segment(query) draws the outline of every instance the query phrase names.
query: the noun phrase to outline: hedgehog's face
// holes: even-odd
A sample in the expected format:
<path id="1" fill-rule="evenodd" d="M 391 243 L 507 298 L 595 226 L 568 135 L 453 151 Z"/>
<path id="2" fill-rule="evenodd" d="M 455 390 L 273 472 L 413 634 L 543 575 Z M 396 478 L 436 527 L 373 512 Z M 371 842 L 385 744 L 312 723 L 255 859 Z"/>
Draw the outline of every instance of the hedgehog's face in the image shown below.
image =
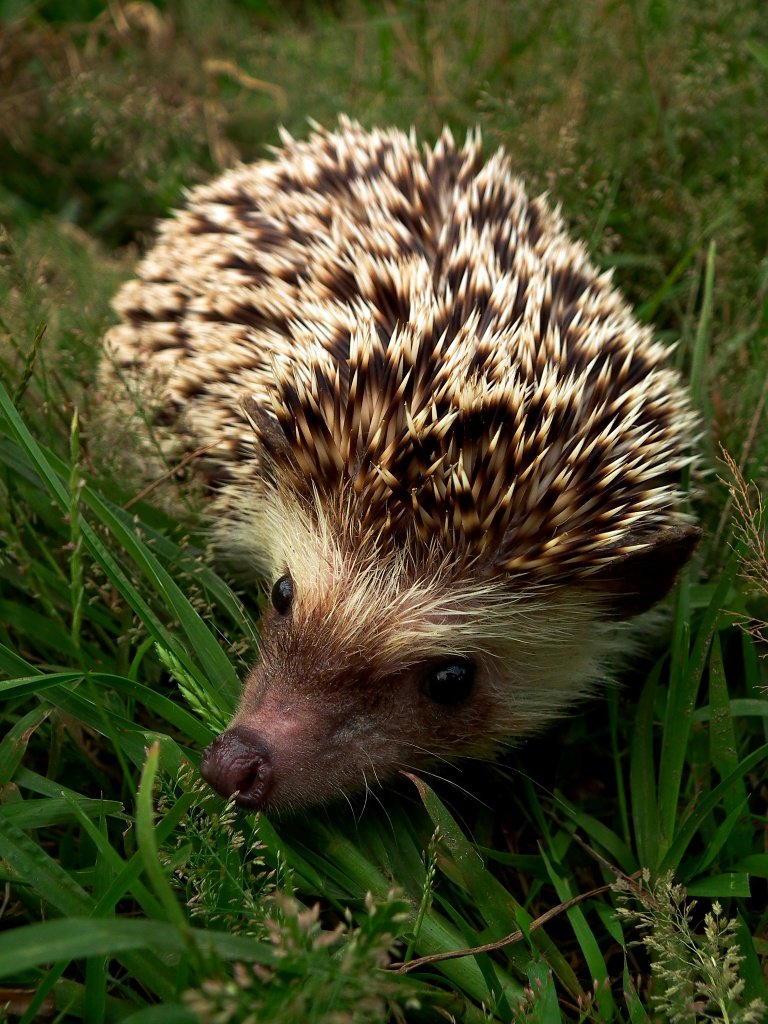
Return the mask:
<path id="1" fill-rule="evenodd" d="M 503 745 L 548 723 L 604 679 L 605 658 L 626 645 L 625 633 L 614 619 L 640 612 L 664 594 L 696 542 L 695 530 L 671 530 L 582 583 L 538 582 L 457 559 L 440 544 L 369 545 L 353 532 L 361 510 L 340 504 L 336 510 L 274 495 L 243 528 L 246 551 L 252 535 L 269 540 L 263 567 L 272 574 L 271 607 L 263 621 L 260 660 L 246 680 L 241 702 L 230 728 L 205 751 L 201 773 L 217 791 L 250 809 L 287 809 L 320 802 L 366 787 L 438 758 L 492 757 Z"/>
<path id="2" fill-rule="evenodd" d="M 272 608 L 263 621 L 261 660 L 246 680 L 240 707 L 230 729 L 208 747 L 201 767 L 205 778 L 227 797 L 237 790 L 237 803 L 248 808 L 291 808 L 319 802 L 372 785 L 432 758 L 465 752 L 469 744 L 477 753 L 490 754 L 493 748 L 490 723 L 494 705 L 487 690 L 496 682 L 479 655 L 438 653 L 426 638 L 421 651 L 392 644 L 392 623 L 371 620 L 344 642 L 345 616 L 300 599 L 290 575 L 284 574 L 272 588 Z"/>
<path id="3" fill-rule="evenodd" d="M 230 728 L 205 751 L 202 774 L 216 790 L 246 808 L 276 810 L 316 803 L 372 785 L 440 757 L 493 756 L 501 742 L 526 733 L 578 694 L 594 671 L 593 647 L 583 641 L 584 627 L 593 621 L 591 608 L 583 618 L 559 595 L 518 600 L 494 587 L 454 583 L 436 594 L 413 579 L 396 581 L 395 569 L 388 580 L 379 573 L 342 579 L 330 571 L 299 580 L 285 572 L 272 586 L 271 607 L 263 623 L 261 660 L 246 680 L 241 703 Z"/>

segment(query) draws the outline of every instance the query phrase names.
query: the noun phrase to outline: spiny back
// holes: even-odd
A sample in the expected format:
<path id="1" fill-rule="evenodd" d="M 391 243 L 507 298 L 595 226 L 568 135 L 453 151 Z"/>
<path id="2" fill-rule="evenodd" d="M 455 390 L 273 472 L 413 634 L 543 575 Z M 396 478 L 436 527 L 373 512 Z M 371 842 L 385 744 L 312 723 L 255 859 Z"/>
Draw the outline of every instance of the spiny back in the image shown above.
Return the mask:
<path id="1" fill-rule="evenodd" d="M 256 506 L 278 491 L 319 509 L 344 544 L 379 555 L 407 548 L 412 558 L 534 579 L 582 579 L 653 542 L 659 531 L 679 523 L 677 484 L 694 422 L 676 374 L 665 365 L 666 352 L 634 317 L 605 274 L 599 274 L 543 198 L 529 200 L 501 150 L 484 163 L 477 135 L 458 148 L 447 131 L 432 149 L 398 131 L 367 131 L 343 118 L 335 132 L 319 130 L 303 143 L 285 137 L 273 160 L 237 168 L 190 194 L 187 208 L 163 224 L 159 240 L 115 303 L 123 322 L 107 336 L 113 368 L 136 381 L 145 402 L 160 401 L 154 425 L 169 456 L 208 447 L 201 463 L 215 491 L 214 507 L 224 542 L 246 547 L 270 544 L 245 529 Z"/>

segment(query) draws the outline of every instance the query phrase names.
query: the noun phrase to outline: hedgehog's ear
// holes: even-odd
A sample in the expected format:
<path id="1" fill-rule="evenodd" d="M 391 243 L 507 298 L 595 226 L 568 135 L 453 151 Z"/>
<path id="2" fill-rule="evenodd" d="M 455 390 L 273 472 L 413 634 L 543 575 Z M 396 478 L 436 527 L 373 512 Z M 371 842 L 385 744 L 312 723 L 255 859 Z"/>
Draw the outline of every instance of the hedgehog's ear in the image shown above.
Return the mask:
<path id="1" fill-rule="evenodd" d="M 667 594 L 673 585 L 678 574 L 689 559 L 699 541 L 702 532 L 699 528 L 691 526 L 680 526 L 662 530 L 651 537 L 630 538 L 630 542 L 644 545 L 639 550 L 622 555 L 591 577 L 588 584 L 589 589 L 607 596 L 608 610 L 612 617 L 619 619 L 629 618 L 646 611 Z"/>

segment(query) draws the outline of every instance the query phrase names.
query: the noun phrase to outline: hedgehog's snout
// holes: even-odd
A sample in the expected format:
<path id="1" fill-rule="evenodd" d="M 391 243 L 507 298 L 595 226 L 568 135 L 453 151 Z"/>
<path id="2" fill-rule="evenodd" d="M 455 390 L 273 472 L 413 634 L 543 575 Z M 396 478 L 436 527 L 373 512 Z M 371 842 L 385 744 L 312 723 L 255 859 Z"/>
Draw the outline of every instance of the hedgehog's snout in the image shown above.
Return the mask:
<path id="1" fill-rule="evenodd" d="M 259 734 L 246 726 L 235 726 L 219 736 L 204 750 L 200 770 L 203 777 L 215 791 L 226 798 L 235 794 L 235 802 L 240 806 L 254 811 L 263 806 L 274 782 L 271 756 Z"/>

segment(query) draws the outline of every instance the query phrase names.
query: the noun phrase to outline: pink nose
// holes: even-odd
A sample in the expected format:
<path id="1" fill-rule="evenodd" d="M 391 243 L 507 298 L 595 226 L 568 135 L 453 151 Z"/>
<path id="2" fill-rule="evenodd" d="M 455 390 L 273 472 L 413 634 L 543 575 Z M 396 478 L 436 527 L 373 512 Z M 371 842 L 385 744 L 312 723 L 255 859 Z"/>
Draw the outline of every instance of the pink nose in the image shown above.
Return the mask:
<path id="1" fill-rule="evenodd" d="M 270 756 L 262 739 L 257 733 L 243 726 L 236 726 L 217 737 L 204 751 L 200 768 L 202 776 L 216 792 L 227 798 L 235 794 L 235 801 L 239 806 L 255 811 L 263 805 L 273 783 L 273 770 Z"/>

